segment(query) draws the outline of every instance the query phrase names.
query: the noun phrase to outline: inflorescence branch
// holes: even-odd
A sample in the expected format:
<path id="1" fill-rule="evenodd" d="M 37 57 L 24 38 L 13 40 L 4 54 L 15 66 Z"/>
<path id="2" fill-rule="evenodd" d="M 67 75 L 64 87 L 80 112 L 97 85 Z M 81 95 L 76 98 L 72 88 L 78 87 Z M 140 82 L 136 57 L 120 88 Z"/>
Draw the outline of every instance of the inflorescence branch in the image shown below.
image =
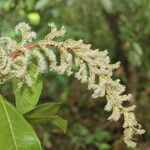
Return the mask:
<path id="1" fill-rule="evenodd" d="M 10 38 L 8 37 L 2 37 L 0 40 L 0 84 L 4 84 L 8 80 L 15 78 L 17 78 L 19 82 L 18 87 L 19 89 L 23 84 L 32 85 L 32 80 L 29 73 L 29 64 L 35 59 L 38 65 L 36 74 L 44 74 L 47 70 L 59 73 L 60 74 L 67 73 L 68 76 L 73 75 L 79 80 L 83 83 L 87 83 L 89 90 L 93 90 L 94 92 L 92 95 L 93 98 L 97 98 L 106 96 L 107 103 L 105 107 L 105 111 L 112 112 L 111 116 L 107 119 L 116 121 L 120 119 L 122 115 L 124 119 L 123 127 L 124 129 L 124 140 L 126 144 L 130 147 L 135 147 L 136 143 L 134 137 L 136 135 L 141 135 L 146 131 L 142 127 L 137 121 L 134 113 L 135 105 L 123 106 L 124 102 L 132 100 L 132 94 L 124 94 L 125 90 L 126 90 L 125 86 L 120 83 L 120 80 L 112 80 L 113 71 L 119 67 L 120 63 L 111 64 L 110 61 L 107 50 L 103 51 L 99 51 L 98 49 L 94 50 L 91 49 L 91 45 L 87 44 L 84 44 L 82 40 L 74 41 L 76 40 L 69 39 L 65 41 L 61 41 L 54 40 L 65 35 L 66 30 L 63 26 L 59 31 L 54 23 L 50 23 L 51 32 L 42 40 L 37 43 L 31 43 L 32 39 L 36 38 L 36 32 L 31 31 L 31 27 L 27 24 L 23 22 L 18 24 L 15 29 L 17 33 L 21 31 L 22 37 L 22 42 L 18 43 Z M 72 70 L 73 66 L 77 67 L 76 71 Z M 60 60 L 57 59 L 60 58 Z"/>

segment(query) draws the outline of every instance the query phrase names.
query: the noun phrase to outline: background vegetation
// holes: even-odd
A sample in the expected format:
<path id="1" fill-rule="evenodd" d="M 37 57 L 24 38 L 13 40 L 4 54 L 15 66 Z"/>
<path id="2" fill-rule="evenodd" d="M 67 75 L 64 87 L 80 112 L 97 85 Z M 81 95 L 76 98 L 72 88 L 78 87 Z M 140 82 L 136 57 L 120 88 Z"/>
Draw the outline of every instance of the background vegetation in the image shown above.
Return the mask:
<path id="1" fill-rule="evenodd" d="M 16 38 L 13 29 L 18 22 L 23 21 L 30 23 L 35 31 L 37 32 L 40 40 L 48 31 L 48 22 L 54 22 L 59 26 L 66 25 L 68 32 L 65 37 L 66 38 L 83 39 L 85 43 L 91 43 L 93 47 L 102 50 L 108 49 L 112 62 L 121 61 L 123 65 L 115 73 L 118 78 L 122 79 L 122 83 L 127 85 L 128 89 L 128 92 L 132 92 L 135 97 L 135 102 L 138 107 L 136 112 L 138 119 L 143 125 L 147 132 L 139 141 L 138 149 L 150 150 L 150 103 L 150 44 L 150 0 L 25 0 L 0 0 L 0 36 L 11 36 Z M 50 73 L 45 79 L 44 87 L 40 102 L 43 103 L 49 101 L 62 101 L 64 102 L 61 108 L 61 115 L 65 118 L 69 120 L 69 125 L 67 134 L 63 134 L 59 129 L 48 124 L 42 126 L 35 126 L 42 141 L 43 147 L 47 150 L 118 150 L 128 150 L 122 140 L 122 134 L 121 123 L 118 123 L 106 121 L 108 114 L 102 110 L 105 103 L 102 99 L 92 100 L 90 91 L 87 91 L 86 86 L 72 78 L 69 79 L 65 76 L 60 76 L 54 73 Z M 10 84 L 7 84 L 0 87 L 1 94 L 13 100 L 13 96 L 10 91 L 11 91 Z"/>

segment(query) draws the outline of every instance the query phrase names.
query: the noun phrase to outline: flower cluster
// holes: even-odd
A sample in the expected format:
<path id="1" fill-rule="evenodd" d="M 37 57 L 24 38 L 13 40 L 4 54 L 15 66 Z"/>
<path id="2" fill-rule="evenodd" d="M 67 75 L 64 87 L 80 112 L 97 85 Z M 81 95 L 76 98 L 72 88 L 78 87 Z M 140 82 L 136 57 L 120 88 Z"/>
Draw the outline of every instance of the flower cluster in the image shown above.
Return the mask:
<path id="1" fill-rule="evenodd" d="M 35 44 L 31 43 L 33 38 L 37 37 L 36 36 L 35 32 L 31 31 L 31 29 L 29 25 L 23 22 L 18 24 L 15 29 L 17 33 L 21 32 L 22 37 L 22 41 L 20 43 L 16 43 L 15 41 L 8 37 L 2 37 L 0 40 L 0 84 L 4 83 L 8 80 L 13 78 L 17 78 L 20 82 L 18 86 L 23 84 L 32 85 L 32 80 L 28 71 L 28 68 L 31 61 L 36 60 L 37 64 L 37 70 L 36 74 L 43 74 L 49 68 L 50 71 L 56 72 L 60 74 L 67 73 L 69 76 L 73 74 L 75 77 L 83 83 L 87 83 L 88 89 L 94 91 L 92 97 L 95 98 L 106 96 L 107 103 L 104 109 L 109 112 L 112 111 L 111 116 L 107 119 L 117 121 L 122 115 L 124 118 L 124 122 L 123 126 L 124 130 L 124 140 L 127 145 L 131 147 L 135 147 L 136 143 L 134 139 L 134 135 L 142 134 L 146 131 L 142 127 L 137 121 L 134 112 L 133 112 L 136 107 L 135 105 L 127 106 L 123 106 L 123 102 L 132 100 L 132 94 L 125 95 L 124 93 L 126 89 L 120 82 L 120 80 L 112 80 L 113 71 L 118 68 L 120 63 L 111 64 L 110 61 L 107 50 L 103 51 L 99 51 L 98 49 L 94 50 L 91 49 L 91 45 L 84 44 L 82 40 L 75 41 L 71 39 L 64 41 L 59 41 L 55 40 L 55 39 L 64 35 L 66 31 L 64 27 L 58 30 L 54 23 L 50 23 L 51 32 L 42 40 Z M 71 68 L 77 67 L 76 72 Z"/>

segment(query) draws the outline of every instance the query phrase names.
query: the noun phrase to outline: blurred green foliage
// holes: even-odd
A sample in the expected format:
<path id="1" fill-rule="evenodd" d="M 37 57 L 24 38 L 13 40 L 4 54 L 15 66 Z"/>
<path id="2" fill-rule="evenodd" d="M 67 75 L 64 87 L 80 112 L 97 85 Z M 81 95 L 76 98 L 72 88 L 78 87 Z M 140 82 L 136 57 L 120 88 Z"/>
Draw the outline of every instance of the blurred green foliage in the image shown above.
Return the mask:
<path id="1" fill-rule="evenodd" d="M 75 144 L 76 147 L 81 147 L 85 145 L 83 144 L 89 144 L 94 146 L 98 148 L 98 150 L 110 150 L 111 148 L 111 146 L 109 144 L 105 143 L 105 139 L 106 141 L 110 136 L 109 132 L 107 131 L 103 131 L 97 130 L 93 133 L 91 134 L 86 127 L 80 124 L 75 124 L 72 129 L 72 132 L 70 134 L 71 143 L 74 144 Z"/>
<path id="2" fill-rule="evenodd" d="M 113 62 L 119 61 L 123 62 L 121 68 L 115 72 L 115 76 L 121 78 L 124 84 L 128 85 L 128 90 L 134 94 L 138 108 L 137 114 L 139 121 L 143 122 L 144 127 L 149 131 L 150 127 L 150 111 L 149 107 L 150 97 L 150 46 L 149 47 L 150 39 L 150 0 L 0 0 L 0 36 L 10 36 L 16 39 L 13 28 L 18 22 L 23 21 L 30 23 L 35 31 L 38 33 L 38 38 L 41 39 L 47 33 L 49 29 L 47 25 L 50 22 L 54 22 L 59 26 L 66 25 L 68 32 L 64 38 L 83 39 L 85 43 L 91 43 L 93 47 L 102 50 L 108 49 Z M 91 99 L 90 94 L 85 87 L 72 78 L 68 79 L 65 75 L 61 76 L 51 73 L 45 77 L 45 81 L 43 93 L 41 97 L 41 103 L 49 101 L 59 101 L 61 100 L 65 102 L 64 106 L 62 108 L 63 110 L 61 115 L 68 117 L 70 124 L 75 124 L 72 131 L 66 135 L 61 135 L 58 131 L 54 131 L 49 139 L 51 142 L 51 148 L 46 149 L 68 150 L 70 147 L 75 150 L 86 150 L 89 144 L 88 150 L 104 149 L 123 150 L 127 149 L 118 137 L 122 134 L 121 127 L 119 124 L 114 124 L 106 122 L 105 118 L 105 114 L 101 108 L 104 106 L 103 102 L 98 102 Z M 150 133 L 147 132 L 140 142 L 139 148 L 142 149 L 149 150 L 150 144 Z M 10 93 L 10 88 L 9 83 L 4 86 L 0 86 L 0 91 L 7 97 L 14 97 Z M 84 145 L 82 147 L 73 148 L 74 143 L 75 144 Z M 44 133 L 41 138 L 45 139 Z M 109 142 L 106 140 L 109 136 Z M 61 147 L 57 145 L 61 143 Z M 107 130 L 106 133 L 103 129 Z M 77 121 L 79 124 L 76 125 Z"/>

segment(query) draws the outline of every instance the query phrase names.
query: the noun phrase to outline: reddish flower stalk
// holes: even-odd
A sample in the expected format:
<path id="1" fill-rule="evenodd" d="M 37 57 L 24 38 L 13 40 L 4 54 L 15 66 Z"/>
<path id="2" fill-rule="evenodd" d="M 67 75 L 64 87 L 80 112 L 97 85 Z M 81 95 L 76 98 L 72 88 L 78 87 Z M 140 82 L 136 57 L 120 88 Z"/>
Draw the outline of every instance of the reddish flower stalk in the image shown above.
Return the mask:
<path id="1" fill-rule="evenodd" d="M 21 54 L 23 52 L 19 50 L 16 50 L 14 51 L 9 54 L 10 59 L 11 58 L 15 58 Z M 40 47 L 39 44 L 35 43 L 31 43 L 33 44 L 29 44 L 25 46 L 27 49 L 39 48 Z M 68 51 L 73 50 L 77 50 L 75 49 L 67 48 Z M 50 43 L 52 44 L 47 43 L 46 45 L 50 45 L 49 46 L 51 45 L 54 46 L 54 44 Z M 63 48 L 63 45 L 62 46 Z"/>
<path id="2" fill-rule="evenodd" d="M 12 52 L 9 54 L 10 59 L 11 58 L 14 58 L 20 55 L 21 53 L 21 51 L 20 50 L 16 50 Z M 34 44 L 29 44 L 25 46 L 27 49 L 30 49 L 39 47 L 39 45 L 37 44 L 32 43 Z"/>
<path id="3" fill-rule="evenodd" d="M 38 48 L 39 46 L 40 45 L 36 44 L 32 43 L 34 44 L 29 44 L 25 46 L 27 49 Z"/>
<path id="4" fill-rule="evenodd" d="M 20 55 L 21 52 L 18 50 L 14 50 L 16 51 L 11 52 L 9 55 L 10 58 L 14 58 Z"/>

